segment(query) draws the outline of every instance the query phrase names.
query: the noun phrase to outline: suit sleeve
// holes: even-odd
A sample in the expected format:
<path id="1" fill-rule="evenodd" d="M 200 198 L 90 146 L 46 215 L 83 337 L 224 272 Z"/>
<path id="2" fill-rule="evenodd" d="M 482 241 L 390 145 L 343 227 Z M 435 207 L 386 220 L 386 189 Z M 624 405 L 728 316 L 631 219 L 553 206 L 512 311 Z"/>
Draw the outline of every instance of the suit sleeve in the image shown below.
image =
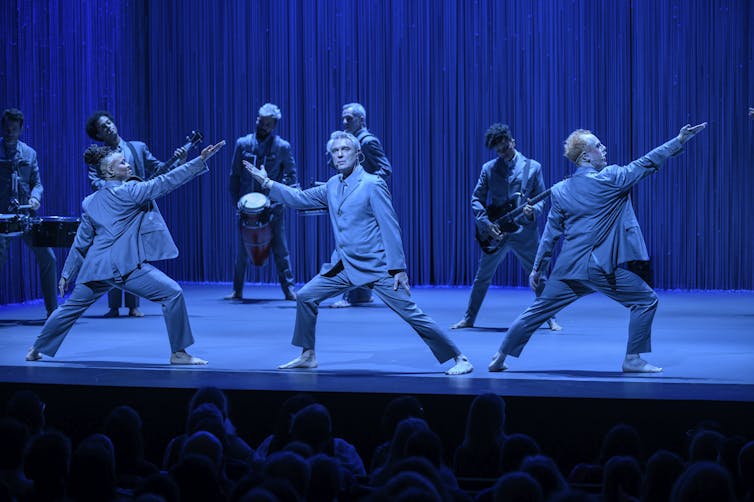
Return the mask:
<path id="1" fill-rule="evenodd" d="M 73 244 L 66 259 L 61 275 L 67 282 L 76 277 L 91 245 L 92 245 L 95 233 L 90 220 L 85 210 L 81 214 L 80 222 Z"/>
<path id="2" fill-rule="evenodd" d="M 296 164 L 290 144 L 286 144 L 284 148 L 281 149 L 281 165 L 282 175 L 281 182 L 286 185 L 293 187 L 299 187 Z"/>
<path id="3" fill-rule="evenodd" d="M 327 185 L 321 185 L 304 190 L 288 186 L 278 182 L 273 182 L 269 192 L 269 197 L 273 200 L 295 209 L 325 209 L 328 207 L 327 196 Z"/>
<path id="4" fill-rule="evenodd" d="M 532 198 L 542 193 L 546 190 L 543 178 L 541 164 L 531 161 L 531 168 L 530 177 L 528 183 L 530 190 L 528 193 L 528 198 Z M 545 204 L 545 200 L 544 199 L 533 206 L 534 210 L 534 213 L 531 218 L 528 217 L 523 214 L 519 215 L 516 219 L 516 223 L 520 225 L 527 225 L 536 224 L 536 220 L 543 212 Z"/>
<path id="5" fill-rule="evenodd" d="M 490 222 L 486 208 L 486 202 L 489 188 L 488 183 L 488 175 L 487 170 L 483 167 L 471 197 L 471 206 L 476 220 L 477 228 L 482 235 L 486 235 L 488 226 Z"/>
<path id="6" fill-rule="evenodd" d="M 378 138 L 371 136 L 361 147 L 363 153 L 365 157 L 366 165 L 367 163 L 369 168 L 367 171 L 387 179 L 392 173 L 392 167 Z"/>
<path id="7" fill-rule="evenodd" d="M 235 146 L 232 162 L 229 183 L 229 189 L 232 200 L 234 204 L 238 201 L 241 195 L 240 193 L 241 177 L 241 169 L 243 169 L 242 158 L 242 146 L 239 139 Z"/>
<path id="8" fill-rule="evenodd" d="M 140 205 L 157 198 L 161 197 L 183 185 L 195 177 L 208 171 L 206 163 L 199 157 L 194 159 L 148 181 L 140 182 L 131 182 L 129 188 L 129 192 L 135 204 Z"/>
<path id="9" fill-rule="evenodd" d="M 388 270 L 392 272 L 406 270 L 406 265 L 404 252 L 402 244 L 401 233 L 400 228 L 387 185 L 383 179 L 379 178 L 370 193 L 370 203 L 379 227 L 385 250 Z"/>
<path id="10" fill-rule="evenodd" d="M 623 188 L 628 189 L 646 176 L 656 173 L 659 169 L 660 165 L 664 163 L 667 159 L 680 153 L 682 149 L 682 145 L 678 139 L 674 138 L 632 162 L 626 166 L 612 166 L 606 169 L 613 168 L 612 173 L 614 183 Z"/>
<path id="11" fill-rule="evenodd" d="M 38 161 L 36 151 L 32 150 L 30 162 L 30 173 L 29 186 L 31 191 L 30 196 L 35 198 L 41 202 L 44 189 L 40 179 Z"/>
<path id="12" fill-rule="evenodd" d="M 565 216 L 561 209 L 559 208 L 555 197 L 552 197 L 552 206 L 548 214 L 547 222 L 539 244 L 532 270 L 541 273 L 545 273 L 548 269 L 556 243 L 563 236 Z"/>

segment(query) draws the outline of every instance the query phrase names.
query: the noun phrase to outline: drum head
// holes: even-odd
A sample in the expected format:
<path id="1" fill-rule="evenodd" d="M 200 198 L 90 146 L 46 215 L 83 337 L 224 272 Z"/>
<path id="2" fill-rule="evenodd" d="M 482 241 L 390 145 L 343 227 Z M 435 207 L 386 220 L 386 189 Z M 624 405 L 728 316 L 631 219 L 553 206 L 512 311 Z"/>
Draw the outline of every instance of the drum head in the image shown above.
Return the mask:
<path id="1" fill-rule="evenodd" d="M 269 206 L 269 198 L 264 194 L 256 192 L 252 192 L 244 195 L 239 200 L 237 206 L 240 212 L 248 214 L 256 214 L 261 212 Z"/>

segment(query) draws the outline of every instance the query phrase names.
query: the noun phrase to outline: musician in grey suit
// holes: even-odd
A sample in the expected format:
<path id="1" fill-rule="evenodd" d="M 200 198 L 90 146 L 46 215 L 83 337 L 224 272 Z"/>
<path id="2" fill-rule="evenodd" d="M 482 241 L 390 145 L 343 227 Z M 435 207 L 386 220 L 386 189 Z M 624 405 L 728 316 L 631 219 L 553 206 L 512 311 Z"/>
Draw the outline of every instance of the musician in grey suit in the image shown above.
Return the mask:
<path id="1" fill-rule="evenodd" d="M 296 209 L 328 209 L 336 244 L 330 263 L 324 264 L 319 274 L 298 291 L 295 328 L 292 344 L 302 348 L 301 355 L 288 363 L 281 365 L 280 369 L 317 367 L 315 352 L 315 333 L 318 308 L 321 302 L 354 286 L 370 286 L 386 305 L 411 325 L 427 344 L 440 363 L 454 358 L 455 365 L 445 372 L 452 375 L 472 372 L 472 365 L 435 322 L 418 308 L 410 296 L 409 282 L 398 222 L 386 183 L 378 176 L 367 173 L 359 163 L 360 143 L 351 133 L 336 131 L 331 136 L 327 148 L 339 173 L 328 180 L 325 184 L 302 191 L 274 181 L 268 177 L 265 171 L 247 162 L 243 164 L 269 193 L 271 198 Z"/>
<path id="2" fill-rule="evenodd" d="M 19 139 L 23 128 L 24 116 L 20 110 L 13 108 L 5 109 L 1 119 L 2 133 L 0 137 L 0 213 L 17 213 L 19 205 L 30 206 L 29 215 L 34 216 L 40 207 L 44 190 L 40 176 L 36 151 Z M 34 246 L 30 232 L 24 232 L 21 237 L 24 242 L 33 252 L 39 267 L 41 287 L 48 317 L 57 308 L 56 275 L 56 257 L 51 248 Z M 0 266 L 7 260 L 8 237 L 0 236 Z"/>
<path id="3" fill-rule="evenodd" d="M 95 141 L 100 141 L 112 150 L 122 154 L 132 169 L 133 175 L 145 180 L 157 172 L 164 163 L 155 158 L 145 143 L 138 141 L 126 141 L 120 136 L 113 116 L 108 111 L 100 110 L 92 113 L 88 118 L 85 125 L 85 129 L 88 136 Z M 143 317 L 144 315 L 139 309 L 139 298 L 116 287 L 110 290 L 108 294 L 108 311 L 103 317 L 110 318 L 119 317 L 119 309 L 123 303 L 129 310 L 128 317 Z M 98 166 L 90 166 L 88 168 L 88 174 L 92 189 L 97 190 L 107 183 L 101 178 Z M 174 154 L 178 158 L 180 163 L 185 162 L 187 154 L 184 148 L 177 148 Z"/>
<path id="4" fill-rule="evenodd" d="M 266 103 L 258 109 L 255 132 L 242 137 L 237 140 L 232 162 L 229 187 L 233 204 L 237 204 L 241 196 L 251 192 L 262 192 L 261 188 L 243 166 L 242 161 L 246 160 L 259 165 L 264 165 L 271 179 L 289 186 L 298 186 L 297 170 L 290 143 L 273 132 L 282 116 L 280 109 L 272 103 Z M 295 300 L 294 283 L 286 235 L 284 207 L 280 204 L 274 204 L 271 208 L 272 217 L 271 226 L 272 234 L 271 247 L 280 285 L 286 300 Z M 239 234 L 233 281 L 233 291 L 224 299 L 241 301 L 249 257 L 243 242 Z"/>
<path id="5" fill-rule="evenodd" d="M 471 198 L 471 206 L 476 220 L 477 234 L 482 240 L 489 239 L 498 247 L 495 251 L 488 253 L 483 250 L 464 317 L 450 329 L 472 328 L 497 268 L 510 250 L 517 256 L 527 273 L 531 272 L 538 245 L 539 235 L 536 218 L 543 212 L 544 200 L 531 206 L 526 200 L 541 194 L 545 189 L 540 163 L 526 157 L 515 149 L 516 143 L 507 124 L 495 123 L 489 127 L 485 135 L 485 145 L 496 152 L 498 157 L 484 164 Z M 520 229 L 514 233 L 502 233 L 491 215 L 494 208 L 501 208 L 510 201 L 523 204 L 523 212 L 514 220 Z M 562 329 L 552 317 L 547 322 L 551 330 L 558 331 Z M 541 287 L 535 294 L 541 294 Z"/>
<path id="6" fill-rule="evenodd" d="M 598 291 L 630 309 L 627 349 L 622 368 L 624 372 L 659 372 L 663 370 L 645 361 L 639 354 L 651 351 L 651 328 L 658 302 L 656 294 L 637 274 L 618 266 L 634 260 L 648 260 L 647 249 L 629 197 L 631 188 L 642 179 L 658 171 L 661 164 L 681 151 L 682 145 L 706 127 L 705 123 L 695 126 L 685 125 L 676 137 L 625 166 L 607 165 L 605 148 L 597 137 L 588 130 L 579 129 L 571 133 L 564 143 L 565 156 L 578 167 L 573 176 L 555 185 L 551 193 L 551 207 L 530 278 L 531 288 L 536 289 L 550 262 L 556 242 L 564 236 L 562 249 L 543 292 L 528 309 L 515 320 L 488 368 L 491 372 L 506 370 L 505 358 L 509 355 L 518 357 L 534 331 L 541 323 L 582 296 Z"/>
<path id="7" fill-rule="evenodd" d="M 366 128 L 366 111 L 362 104 L 353 102 L 344 105 L 342 109 L 342 116 L 343 130 L 354 135 L 359 142 L 364 159 L 361 167 L 368 173 L 378 175 L 387 181 L 392 173 L 392 166 L 385 153 L 379 138 Z M 345 292 L 342 299 L 332 304 L 331 308 L 345 308 L 372 303 L 373 301 L 371 289 L 367 287 L 357 287 Z"/>
<path id="8" fill-rule="evenodd" d="M 197 176 L 208 171 L 205 161 L 224 145 L 224 141 L 205 148 L 197 158 L 151 180 L 145 181 L 130 179 L 134 173 L 122 154 L 105 147 L 91 146 L 84 155 L 88 165 L 97 165 L 105 185 L 82 201 L 81 223 L 64 266 L 59 283 L 61 297 L 73 279 L 77 277 L 77 283 L 69 299 L 50 316 L 26 356 L 27 361 L 40 360 L 42 354 L 53 357 L 77 319 L 101 296 L 115 286 L 131 293 L 162 304 L 171 350 L 170 364 L 206 364 L 206 361 L 188 354 L 185 349 L 194 342 L 181 287 L 172 279 L 148 262 L 174 258 L 179 254 L 154 200 L 176 189 Z"/>

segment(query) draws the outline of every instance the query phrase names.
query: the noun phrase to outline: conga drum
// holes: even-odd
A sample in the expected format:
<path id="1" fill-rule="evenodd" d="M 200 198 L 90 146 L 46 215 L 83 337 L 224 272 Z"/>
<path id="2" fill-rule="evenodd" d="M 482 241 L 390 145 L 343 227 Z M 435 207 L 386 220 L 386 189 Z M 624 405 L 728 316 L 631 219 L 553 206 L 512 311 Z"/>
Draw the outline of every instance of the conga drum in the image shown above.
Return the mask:
<path id="1" fill-rule="evenodd" d="M 272 229 L 270 225 L 272 218 L 269 198 L 261 193 L 253 192 L 245 195 L 240 198 L 237 205 L 239 217 L 239 228 L 244 246 L 253 264 L 257 266 L 264 265 L 269 256 L 272 237 Z"/>

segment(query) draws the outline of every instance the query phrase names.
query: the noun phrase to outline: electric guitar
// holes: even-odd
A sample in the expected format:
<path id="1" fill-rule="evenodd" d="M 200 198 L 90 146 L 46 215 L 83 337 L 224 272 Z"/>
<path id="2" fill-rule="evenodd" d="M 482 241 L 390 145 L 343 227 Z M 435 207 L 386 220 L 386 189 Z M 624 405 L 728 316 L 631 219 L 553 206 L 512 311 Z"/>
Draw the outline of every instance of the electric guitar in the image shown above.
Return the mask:
<path id="1" fill-rule="evenodd" d="M 476 229 L 475 236 L 481 247 L 483 252 L 487 254 L 494 254 L 503 244 L 506 236 L 512 234 L 517 233 L 522 227 L 515 222 L 516 217 L 523 213 L 523 208 L 527 205 L 534 205 L 548 197 L 551 193 L 551 189 L 547 189 L 534 197 L 520 202 L 521 197 L 514 197 L 502 204 L 488 207 L 487 210 L 488 217 L 493 224 L 497 226 L 502 235 L 500 239 L 496 239 L 489 232 L 486 237 L 482 236 L 478 228 Z"/>
<path id="2" fill-rule="evenodd" d="M 186 143 L 182 146 L 188 154 L 188 151 L 203 141 L 204 137 L 201 132 L 194 130 L 186 138 Z M 174 154 L 171 158 L 158 168 L 148 179 L 152 179 L 171 170 L 180 157 Z"/>

